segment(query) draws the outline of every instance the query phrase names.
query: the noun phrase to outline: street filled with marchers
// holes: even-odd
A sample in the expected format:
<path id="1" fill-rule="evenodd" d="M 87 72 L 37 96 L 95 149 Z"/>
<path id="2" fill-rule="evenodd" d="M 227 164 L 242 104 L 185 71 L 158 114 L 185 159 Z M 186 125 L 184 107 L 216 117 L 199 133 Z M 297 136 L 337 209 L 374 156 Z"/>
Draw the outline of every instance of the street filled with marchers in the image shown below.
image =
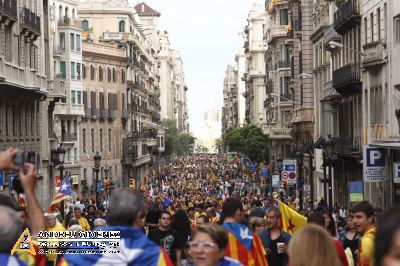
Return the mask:
<path id="1" fill-rule="evenodd" d="M 59 208 L 50 208 L 52 212 L 43 213 L 48 206 L 40 206 L 36 197 L 36 178 L 34 166 L 26 163 L 22 169 L 14 164 L 17 150 L 11 148 L 0 153 L 0 170 L 13 170 L 19 172 L 19 182 L 26 198 L 26 207 L 17 206 L 11 197 L 1 194 L 0 203 L 0 265 L 205 265 L 209 266 L 224 265 L 298 265 L 374 265 L 391 266 L 400 264 L 400 209 L 395 207 L 381 212 L 366 201 L 359 202 L 348 210 L 340 209 L 329 212 L 325 203 L 307 205 L 301 214 L 294 201 L 285 201 L 281 193 L 262 191 L 249 184 L 256 181 L 244 178 L 249 170 L 236 155 L 232 160 L 227 160 L 227 154 L 194 154 L 177 158 L 146 178 L 138 189 L 126 188 L 113 191 L 108 201 L 98 207 L 71 201 L 68 178 L 64 180 L 59 192 L 64 201 L 52 201 Z M 107 233 L 108 238 L 118 234 L 120 241 L 114 253 L 90 254 L 61 254 L 60 248 L 38 245 L 37 241 L 43 238 L 43 232 L 69 232 L 67 239 L 85 237 L 82 232 L 90 230 L 99 234 Z M 26 231 L 29 238 L 27 249 L 18 244 Z M 64 218 L 58 210 L 62 203 L 66 209 Z M 77 246 L 70 245 L 68 250 L 75 250 Z"/>

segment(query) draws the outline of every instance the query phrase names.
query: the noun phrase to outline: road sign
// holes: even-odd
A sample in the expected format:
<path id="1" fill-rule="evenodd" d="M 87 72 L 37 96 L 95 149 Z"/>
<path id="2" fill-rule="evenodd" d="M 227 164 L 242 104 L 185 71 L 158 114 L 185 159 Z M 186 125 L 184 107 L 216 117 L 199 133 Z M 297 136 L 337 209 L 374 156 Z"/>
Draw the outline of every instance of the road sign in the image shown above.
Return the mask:
<path id="1" fill-rule="evenodd" d="M 297 170 L 296 160 L 284 160 L 282 163 L 282 179 L 287 179 L 288 181 L 288 185 L 291 185 L 296 184 Z"/>
<path id="2" fill-rule="evenodd" d="M 280 181 L 281 183 L 279 176 L 280 175 L 272 175 L 272 186 L 275 187 L 279 187 L 280 185 Z"/>
<path id="3" fill-rule="evenodd" d="M 255 171 L 257 170 L 257 165 L 251 165 L 250 167 L 250 171 L 254 172 Z"/>
<path id="4" fill-rule="evenodd" d="M 363 162 L 364 178 L 364 182 L 381 182 L 385 180 L 386 174 L 385 150 L 386 149 L 364 146 L 364 158 Z"/>
<path id="5" fill-rule="evenodd" d="M 261 170 L 260 175 L 262 177 L 268 177 L 268 170 L 264 169 L 266 170 Z"/>
<path id="6" fill-rule="evenodd" d="M 2 171 L 0 171 L 0 191 L 3 191 L 4 175 L 4 172 Z"/>
<path id="7" fill-rule="evenodd" d="M 400 163 L 398 162 L 394 162 L 393 165 L 394 165 L 394 169 L 393 182 L 396 183 L 400 183 Z"/>

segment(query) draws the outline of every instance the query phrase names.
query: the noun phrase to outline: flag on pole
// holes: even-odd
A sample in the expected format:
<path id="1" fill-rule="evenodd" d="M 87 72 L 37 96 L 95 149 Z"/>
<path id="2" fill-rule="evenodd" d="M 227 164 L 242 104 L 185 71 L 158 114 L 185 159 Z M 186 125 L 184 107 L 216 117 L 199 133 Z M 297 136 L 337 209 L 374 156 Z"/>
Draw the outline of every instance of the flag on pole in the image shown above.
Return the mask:
<path id="1" fill-rule="evenodd" d="M 306 225 L 307 223 L 307 219 L 303 216 L 285 204 L 280 201 L 278 201 L 279 205 L 280 215 L 280 220 L 279 224 L 281 229 L 286 232 L 290 234 L 292 234 L 300 228 Z"/>
<path id="2" fill-rule="evenodd" d="M 18 206 L 23 207 L 23 208 L 27 207 L 26 200 L 24 194 L 18 194 Z"/>
<path id="3" fill-rule="evenodd" d="M 64 179 L 58 192 L 54 197 L 54 198 L 51 204 L 52 205 L 56 204 L 66 199 L 71 197 L 71 192 L 69 178 L 67 175 Z"/>

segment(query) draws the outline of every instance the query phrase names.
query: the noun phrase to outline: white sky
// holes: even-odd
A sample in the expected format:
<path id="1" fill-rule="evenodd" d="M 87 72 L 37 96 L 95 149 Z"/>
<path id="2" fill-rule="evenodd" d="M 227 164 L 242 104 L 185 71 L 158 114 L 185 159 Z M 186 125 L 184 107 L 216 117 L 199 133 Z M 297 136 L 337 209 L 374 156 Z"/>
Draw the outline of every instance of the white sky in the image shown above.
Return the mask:
<path id="1" fill-rule="evenodd" d="M 146 0 L 145 3 L 162 14 L 159 20 L 159 27 L 169 31 L 171 44 L 174 49 L 180 50 L 183 58 L 184 68 L 188 90 L 189 114 L 190 127 L 192 132 L 198 132 L 202 124 L 205 111 L 214 108 L 221 108 L 223 103 L 223 81 L 226 65 L 234 62 L 234 56 L 242 44 L 239 34 L 247 23 L 247 17 L 254 0 Z M 130 0 L 131 4 L 135 5 L 143 1 Z M 261 0 L 255 0 L 259 2 L 266 2 Z"/>

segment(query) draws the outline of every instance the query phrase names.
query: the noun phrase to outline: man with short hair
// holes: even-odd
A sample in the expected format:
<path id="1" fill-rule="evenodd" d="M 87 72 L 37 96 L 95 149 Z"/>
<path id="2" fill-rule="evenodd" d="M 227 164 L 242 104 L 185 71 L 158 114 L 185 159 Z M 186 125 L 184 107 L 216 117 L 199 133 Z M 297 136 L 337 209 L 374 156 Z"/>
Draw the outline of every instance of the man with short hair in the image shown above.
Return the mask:
<path id="1" fill-rule="evenodd" d="M 267 229 L 258 234 L 261 240 L 265 250 L 268 263 L 269 266 L 286 266 L 288 263 L 289 257 L 288 259 L 287 249 L 290 238 L 290 234 L 283 231 L 279 228 L 280 211 L 277 207 L 271 207 L 266 210 Z M 278 243 L 283 243 L 281 244 L 278 247 Z"/>
<path id="2" fill-rule="evenodd" d="M 75 217 L 78 221 L 80 226 L 81 226 L 84 231 L 90 231 L 90 226 L 86 218 L 82 217 L 81 209 L 78 207 L 74 207 L 74 213 Z"/>
<path id="3" fill-rule="evenodd" d="M 172 266 L 173 265 L 165 251 L 148 239 L 140 229 L 143 225 L 143 220 L 146 213 L 146 209 L 143 197 L 136 191 L 130 189 L 114 190 L 108 204 L 108 208 L 109 226 L 101 228 L 104 231 L 120 231 L 120 237 L 119 246 L 114 248 L 118 255 L 112 254 L 69 254 L 60 260 L 60 265 L 65 262 L 71 265 L 147 265 L 151 266 L 162 265 Z"/>
<path id="4" fill-rule="evenodd" d="M 372 205 L 367 201 L 361 201 L 354 206 L 351 210 L 353 214 L 353 222 L 356 228 L 357 232 L 363 235 L 359 244 L 357 261 L 357 265 L 362 266 L 367 265 L 374 266 L 374 255 L 375 239 L 376 229 L 374 221 L 375 217 L 374 212 L 375 211 Z"/>
<path id="5" fill-rule="evenodd" d="M 107 226 L 107 224 L 105 220 L 101 218 L 96 218 L 94 221 L 94 228 L 102 227 Z"/>
<path id="6" fill-rule="evenodd" d="M 90 226 L 90 229 L 94 229 L 94 221 L 96 218 L 96 206 L 94 205 L 89 205 L 87 209 L 87 212 L 86 219 L 88 222 Z"/>
<path id="7" fill-rule="evenodd" d="M 219 219 L 218 218 L 216 214 L 215 208 L 214 207 L 211 207 L 207 208 L 205 213 L 208 218 L 209 222 L 213 223 L 217 223 Z"/>
<path id="8" fill-rule="evenodd" d="M 161 246 L 170 257 L 175 264 L 179 266 L 181 262 L 181 250 L 182 248 L 179 243 L 178 240 L 177 232 L 171 228 L 171 221 L 172 215 L 168 212 L 162 212 L 159 224 L 160 224 L 158 228 L 151 230 L 148 234 L 148 238 L 157 244 Z"/>
<path id="9" fill-rule="evenodd" d="M 228 235 L 228 245 L 224 254 L 227 256 L 240 261 L 244 265 L 250 265 L 261 266 L 268 265 L 264 253 L 263 247 L 259 237 L 251 232 L 250 228 L 240 223 L 243 221 L 243 214 L 244 214 L 242 202 L 238 198 L 230 197 L 223 203 L 222 211 L 225 219 L 223 226 Z"/>

